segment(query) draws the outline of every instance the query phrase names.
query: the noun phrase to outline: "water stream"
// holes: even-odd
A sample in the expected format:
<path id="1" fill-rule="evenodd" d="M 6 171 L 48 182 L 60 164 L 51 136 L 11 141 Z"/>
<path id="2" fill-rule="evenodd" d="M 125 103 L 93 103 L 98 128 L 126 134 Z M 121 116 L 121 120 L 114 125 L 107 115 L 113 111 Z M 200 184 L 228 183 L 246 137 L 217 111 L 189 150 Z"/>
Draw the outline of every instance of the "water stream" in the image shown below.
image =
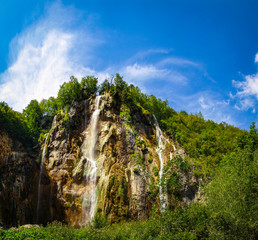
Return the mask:
<path id="1" fill-rule="evenodd" d="M 100 111 L 100 104 L 101 96 L 97 96 L 95 100 L 95 109 L 92 115 L 90 125 L 90 132 L 89 136 L 86 140 L 85 144 L 82 150 L 83 158 L 84 156 L 87 160 L 85 168 L 85 178 L 88 189 L 87 190 L 83 196 L 83 200 L 82 205 L 84 209 L 85 216 L 84 217 L 86 222 L 88 222 L 92 220 L 94 216 L 96 208 L 97 196 L 96 190 L 97 186 L 97 178 L 96 173 L 97 169 L 96 162 L 96 156 L 95 149 L 97 141 L 98 129 L 98 122 Z"/>
<path id="2" fill-rule="evenodd" d="M 160 183 L 159 191 L 160 203 L 160 211 L 163 212 L 164 212 L 167 207 L 167 203 L 168 201 L 167 197 L 165 183 L 165 179 L 163 182 L 163 173 L 164 163 L 163 152 L 165 148 L 168 141 L 164 136 L 162 131 L 159 126 L 158 122 L 155 116 L 153 115 L 154 120 L 156 129 L 156 133 L 157 145 L 156 151 L 159 157 L 160 163 L 159 177 Z"/>
<path id="3" fill-rule="evenodd" d="M 37 207 L 37 211 L 36 222 L 39 223 L 39 212 L 40 208 L 41 192 L 41 181 L 43 173 L 44 161 L 44 160 L 46 153 L 46 148 L 48 136 L 49 135 L 48 133 L 45 139 L 42 155 L 41 163 L 40 168 L 40 172 L 38 184 L 38 192 Z"/>

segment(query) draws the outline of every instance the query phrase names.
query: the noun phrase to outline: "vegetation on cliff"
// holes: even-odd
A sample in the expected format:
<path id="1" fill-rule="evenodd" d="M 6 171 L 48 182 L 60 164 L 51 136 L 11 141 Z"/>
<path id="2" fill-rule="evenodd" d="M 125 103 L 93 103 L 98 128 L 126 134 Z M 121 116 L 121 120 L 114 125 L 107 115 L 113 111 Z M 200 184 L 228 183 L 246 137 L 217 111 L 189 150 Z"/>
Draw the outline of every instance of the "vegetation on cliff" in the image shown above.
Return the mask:
<path id="1" fill-rule="evenodd" d="M 5 103 L 0 103 L 0 122 L 1 132 L 28 145 L 36 144 L 41 134 L 49 131 L 54 115 L 59 114 L 66 121 L 66 115 L 73 102 L 85 100 L 98 93 L 109 93 L 113 98 L 113 108 L 122 119 L 126 119 L 126 124 L 133 125 L 132 117 L 137 111 L 147 116 L 155 115 L 162 129 L 170 138 L 175 140 L 186 152 L 186 160 L 178 159 L 180 167 L 186 172 L 190 167 L 196 176 L 200 179 L 202 192 L 201 202 L 191 204 L 187 207 L 178 206 L 171 210 L 160 215 L 154 211 L 149 220 L 135 222 L 114 224 L 110 227 L 108 222 L 98 216 L 96 217 L 92 227 L 80 230 L 76 230 L 66 226 L 56 225 L 49 226 L 45 229 L 39 228 L 25 230 L 21 229 L 17 232 L 11 230 L 0 232 L 0 236 L 6 239 L 22 239 L 29 237 L 43 238 L 49 233 L 53 239 L 76 239 L 80 238 L 101 239 L 243 239 L 255 239 L 257 232 L 257 218 L 258 212 L 257 197 L 258 143 L 258 132 L 254 122 L 250 127 L 249 131 L 239 129 L 223 122 L 219 124 L 209 120 L 205 120 L 201 114 L 189 114 L 184 111 L 177 112 L 169 106 L 168 102 L 158 99 L 154 96 L 145 94 L 137 87 L 127 84 L 118 73 L 112 80 L 106 80 L 98 86 L 97 78 L 90 76 L 83 78 L 80 83 L 75 77 L 71 77 L 70 81 L 62 84 L 56 98 L 52 97 L 47 100 L 42 100 L 40 103 L 33 99 L 21 114 L 14 111 Z M 177 175 L 173 173 L 168 173 L 167 183 L 169 196 L 177 195 Z M 158 167 L 153 167 L 153 174 L 158 177 Z M 175 162 L 169 162 L 167 169 L 174 166 Z M 135 168 L 134 173 L 139 175 L 140 169 Z M 158 188 L 153 188 L 157 196 Z M 144 142 L 139 142 L 138 145 L 144 145 Z M 152 163 L 152 157 L 147 162 Z M 140 164 L 142 159 L 136 159 Z"/>

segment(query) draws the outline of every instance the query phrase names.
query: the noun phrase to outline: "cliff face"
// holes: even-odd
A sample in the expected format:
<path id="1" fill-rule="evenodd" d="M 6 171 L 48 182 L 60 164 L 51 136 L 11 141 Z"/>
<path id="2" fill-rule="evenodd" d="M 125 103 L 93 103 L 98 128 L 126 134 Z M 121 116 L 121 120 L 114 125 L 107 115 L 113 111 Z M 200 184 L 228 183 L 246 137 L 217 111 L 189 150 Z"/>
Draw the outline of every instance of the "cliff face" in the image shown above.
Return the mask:
<path id="1" fill-rule="evenodd" d="M 184 160 L 185 155 L 183 150 L 173 140 L 168 138 L 161 130 L 155 117 L 137 104 L 122 104 L 117 92 L 113 97 L 108 94 L 96 97 L 80 102 L 74 102 L 68 112 L 62 112 L 55 116 L 51 130 L 46 134 L 39 153 L 24 148 L 22 144 L 5 134 L 0 134 L 0 226 L 8 227 L 31 223 L 45 224 L 56 220 L 68 223 L 73 226 L 80 227 L 92 221 L 95 216 L 104 216 L 114 223 L 123 219 L 141 219 L 149 216 L 151 211 L 163 211 L 168 208 L 172 209 L 183 203 L 188 203 L 193 200 L 199 183 Z"/>
<path id="2" fill-rule="evenodd" d="M 25 149 L 21 143 L 12 139 L 6 134 L 0 134 L 0 226 L 8 227 L 13 226 L 21 225 L 29 222 L 33 223 L 35 218 L 35 212 L 37 197 L 37 192 L 38 166 L 37 161 L 36 163 L 37 156 L 29 153 L 27 149 Z"/>
<path id="3" fill-rule="evenodd" d="M 102 95 L 102 96 L 78 103 L 73 104 L 69 112 L 57 115 L 45 142 L 46 146 L 46 154 L 43 159 L 42 175 L 40 184 L 39 200 L 37 214 L 39 223 L 45 223 L 54 220 L 64 221 L 74 226 L 79 227 L 90 221 L 95 214 L 105 216 L 113 222 L 129 218 L 140 219 L 148 216 L 151 210 L 162 210 L 169 207 L 176 207 L 180 200 L 187 202 L 193 199 L 197 186 L 196 178 L 179 169 L 183 161 L 181 157 L 184 156 L 183 150 L 176 146 L 174 142 L 163 134 L 164 142 L 161 149 L 160 137 L 157 133 L 160 129 L 152 116 L 139 106 L 135 105 L 131 107 L 120 103 L 119 96 Z"/>

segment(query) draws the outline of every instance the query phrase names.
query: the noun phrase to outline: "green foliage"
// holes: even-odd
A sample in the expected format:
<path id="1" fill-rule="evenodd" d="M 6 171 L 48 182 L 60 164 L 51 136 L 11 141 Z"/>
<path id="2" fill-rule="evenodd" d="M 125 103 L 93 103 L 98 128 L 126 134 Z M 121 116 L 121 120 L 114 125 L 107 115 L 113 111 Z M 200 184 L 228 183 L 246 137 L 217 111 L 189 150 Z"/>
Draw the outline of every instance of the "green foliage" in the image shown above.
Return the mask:
<path id="1" fill-rule="evenodd" d="M 164 127 L 167 133 L 175 136 L 176 140 L 179 142 L 189 155 L 190 157 L 194 158 L 197 163 L 204 171 L 208 172 L 212 171 L 215 167 L 227 153 L 234 151 L 238 148 L 239 143 L 239 139 L 243 139 L 243 137 L 248 133 L 232 126 L 225 124 L 226 123 L 217 124 L 210 120 L 206 121 L 201 117 L 197 115 L 187 115 L 181 111 L 179 114 L 175 114 L 172 116 L 162 121 Z"/>
<path id="2" fill-rule="evenodd" d="M 18 140 L 24 144 L 25 146 L 29 146 L 32 144 L 33 140 L 32 136 L 26 122 L 24 115 L 13 110 L 4 102 L 0 102 L 0 132 L 5 132 L 12 138 Z"/>
<path id="3" fill-rule="evenodd" d="M 43 114 L 43 116 L 47 116 L 52 117 L 55 115 L 58 110 L 58 104 L 57 100 L 53 97 L 50 97 L 48 100 L 44 99 L 41 101 L 39 105 Z"/>
<path id="4" fill-rule="evenodd" d="M 99 89 L 99 94 L 102 94 L 106 92 L 109 92 L 111 88 L 111 84 L 107 79 L 102 83 L 100 84 Z"/>
<path id="5" fill-rule="evenodd" d="M 98 84 L 98 79 L 93 76 L 86 76 L 88 77 L 83 77 L 80 84 L 81 86 L 82 91 L 83 89 L 84 98 L 89 98 L 91 95 L 96 94 L 96 93 L 98 89 L 97 82 Z"/>
<path id="6" fill-rule="evenodd" d="M 132 123 L 132 121 L 130 113 L 130 109 L 127 105 L 123 104 L 122 103 L 120 110 L 120 118 L 130 124 Z"/>
<path id="7" fill-rule="evenodd" d="M 242 150 L 236 153 L 232 153 L 225 157 L 221 163 L 221 165 L 217 171 L 212 182 L 208 186 L 205 192 L 211 217 L 211 230 L 214 238 L 219 238 L 222 236 L 227 239 L 246 239 L 246 235 L 250 237 L 249 239 L 254 239 L 257 226 L 258 205 L 257 202 L 258 179 L 257 175 L 258 169 L 258 151 L 253 153 L 246 150 Z"/>
<path id="8" fill-rule="evenodd" d="M 68 83 L 64 82 L 60 87 L 59 91 L 58 92 L 57 100 L 59 107 L 59 108 L 63 108 L 64 106 L 69 105 L 74 101 L 78 101 L 80 99 L 81 87 L 80 83 L 78 81 L 74 76 L 71 76 L 70 80 Z"/>
<path id="9" fill-rule="evenodd" d="M 96 214 L 94 218 L 92 224 L 93 222 L 93 227 L 97 229 L 103 228 L 109 226 L 110 224 L 110 223 L 105 215 L 97 214 Z"/>
<path id="10" fill-rule="evenodd" d="M 41 128 L 40 125 L 41 125 L 42 113 L 41 109 L 37 100 L 31 100 L 31 101 L 27 107 L 23 110 L 23 114 L 26 120 L 27 124 L 28 127 L 32 137 L 36 143 L 39 137 Z"/>
<path id="11" fill-rule="evenodd" d="M 114 81 L 115 87 L 120 89 L 121 90 L 125 90 L 127 88 L 127 84 L 119 74 L 117 72 L 115 79 L 114 77 Z"/>

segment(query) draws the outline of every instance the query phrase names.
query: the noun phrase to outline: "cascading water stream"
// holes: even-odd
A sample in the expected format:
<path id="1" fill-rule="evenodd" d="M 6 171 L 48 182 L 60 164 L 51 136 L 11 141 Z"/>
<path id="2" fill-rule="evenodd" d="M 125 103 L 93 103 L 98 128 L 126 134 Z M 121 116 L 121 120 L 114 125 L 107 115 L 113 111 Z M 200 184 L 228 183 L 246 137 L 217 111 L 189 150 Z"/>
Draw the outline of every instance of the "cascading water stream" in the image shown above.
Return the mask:
<path id="1" fill-rule="evenodd" d="M 83 157 L 86 157 L 87 161 L 85 169 L 86 182 L 88 187 L 88 191 L 84 194 L 83 198 L 83 202 L 82 204 L 84 208 L 85 212 L 85 221 L 91 221 L 93 218 L 95 213 L 97 196 L 96 191 L 97 178 L 96 173 L 97 170 L 96 161 L 95 147 L 97 142 L 98 126 L 98 122 L 100 111 L 100 102 L 101 96 L 97 96 L 95 102 L 95 110 L 92 115 L 90 126 L 90 134 L 88 139 L 87 139 L 85 147 L 82 149 Z"/>
<path id="2" fill-rule="evenodd" d="M 48 136 L 50 134 L 47 134 L 44 144 L 42 155 L 41 163 L 40 168 L 40 172 L 38 184 L 38 192 L 37 207 L 37 211 L 36 222 L 39 223 L 39 214 L 41 195 L 41 181 L 43 172 L 44 160 L 46 153 L 46 148 Z"/>
<path id="3" fill-rule="evenodd" d="M 154 120 L 156 129 L 156 137 L 158 145 L 156 149 L 156 151 L 159 157 L 160 163 L 159 177 L 160 183 L 159 191 L 160 203 L 160 211 L 163 212 L 167 207 L 167 195 L 163 192 L 165 192 L 164 190 L 162 181 L 164 164 L 163 152 L 165 148 L 168 141 L 164 136 L 162 131 L 159 126 L 158 122 L 155 116 L 153 115 Z"/>

